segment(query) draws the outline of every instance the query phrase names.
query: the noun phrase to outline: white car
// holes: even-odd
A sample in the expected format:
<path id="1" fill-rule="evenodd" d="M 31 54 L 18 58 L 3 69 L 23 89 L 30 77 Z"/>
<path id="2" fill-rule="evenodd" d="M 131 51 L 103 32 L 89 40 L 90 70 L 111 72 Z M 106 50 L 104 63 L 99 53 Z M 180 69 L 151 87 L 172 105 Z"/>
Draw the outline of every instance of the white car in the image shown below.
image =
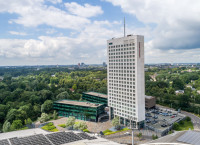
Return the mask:
<path id="1" fill-rule="evenodd" d="M 130 132 L 126 132 L 123 134 L 127 135 L 130 135 Z"/>

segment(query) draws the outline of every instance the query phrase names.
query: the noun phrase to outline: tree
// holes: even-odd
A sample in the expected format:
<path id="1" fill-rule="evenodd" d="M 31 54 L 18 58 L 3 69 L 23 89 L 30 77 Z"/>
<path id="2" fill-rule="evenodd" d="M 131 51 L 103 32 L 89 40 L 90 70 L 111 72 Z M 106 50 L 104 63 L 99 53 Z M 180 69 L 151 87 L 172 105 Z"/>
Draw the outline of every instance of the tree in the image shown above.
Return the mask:
<path id="1" fill-rule="evenodd" d="M 184 95 L 180 95 L 179 99 L 179 103 L 181 108 L 189 108 L 190 106 L 190 100 L 189 96 L 182 94 Z"/>
<path id="2" fill-rule="evenodd" d="M 142 137 L 142 133 L 141 132 L 137 134 L 137 136 L 139 139 L 140 141 Z"/>
<path id="3" fill-rule="evenodd" d="M 116 117 L 112 120 L 112 126 L 114 126 L 118 131 L 120 128 L 119 117 L 118 116 Z"/>
<path id="4" fill-rule="evenodd" d="M 152 137 L 153 140 L 158 139 L 158 136 L 153 134 Z"/>
<path id="5" fill-rule="evenodd" d="M 3 125 L 3 132 L 7 132 L 10 131 L 11 126 L 10 122 L 9 122 L 6 120 Z"/>
<path id="6" fill-rule="evenodd" d="M 176 90 L 183 90 L 184 89 L 184 85 L 183 81 L 178 78 L 174 79 L 173 82 L 172 87 Z"/>
<path id="7" fill-rule="evenodd" d="M 187 116 L 186 119 L 187 122 L 192 120 L 191 119 L 191 118 Z"/>
<path id="8" fill-rule="evenodd" d="M 57 101 L 58 100 L 67 99 L 69 98 L 69 95 L 67 91 L 65 91 L 61 93 L 56 96 Z"/>
<path id="9" fill-rule="evenodd" d="M 11 126 L 11 130 L 15 130 L 19 129 L 23 127 L 22 121 L 20 120 L 14 120 Z"/>
<path id="10" fill-rule="evenodd" d="M 78 129 L 76 130 L 80 129 L 78 130 L 83 130 L 88 128 L 87 124 L 84 122 L 78 122 L 74 125 L 74 129 Z"/>
<path id="11" fill-rule="evenodd" d="M 48 113 L 52 110 L 53 106 L 53 101 L 51 100 L 46 100 L 42 106 L 41 108 L 41 112 Z"/>
<path id="12" fill-rule="evenodd" d="M 77 90 L 77 85 L 75 83 L 72 87 L 72 89 Z"/>
<path id="13" fill-rule="evenodd" d="M 66 126 L 67 127 L 72 127 L 75 123 L 75 119 L 76 121 L 75 117 L 71 116 L 67 119 Z"/>
<path id="14" fill-rule="evenodd" d="M 58 117 L 57 113 L 54 109 L 53 118 L 55 121 Z"/>
<path id="15" fill-rule="evenodd" d="M 29 118 L 25 120 L 25 124 L 27 125 L 31 125 L 32 124 L 32 120 Z"/>
<path id="16" fill-rule="evenodd" d="M 178 130 L 179 128 L 179 124 L 176 122 L 174 123 L 172 128 L 175 130 Z"/>
<path id="17" fill-rule="evenodd" d="M 49 118 L 48 114 L 44 113 L 42 113 L 40 118 L 38 120 L 42 123 L 43 123 L 49 120 Z"/>

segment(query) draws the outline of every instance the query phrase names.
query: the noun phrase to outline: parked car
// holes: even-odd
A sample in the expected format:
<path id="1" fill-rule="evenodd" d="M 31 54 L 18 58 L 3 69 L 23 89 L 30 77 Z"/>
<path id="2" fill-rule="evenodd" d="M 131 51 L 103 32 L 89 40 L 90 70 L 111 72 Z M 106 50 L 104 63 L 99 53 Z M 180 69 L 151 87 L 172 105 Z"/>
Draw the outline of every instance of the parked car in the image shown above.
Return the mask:
<path id="1" fill-rule="evenodd" d="M 161 127 L 167 127 L 167 125 L 166 124 L 162 124 Z"/>
<path id="2" fill-rule="evenodd" d="M 158 116 L 156 115 L 152 118 L 157 119 L 158 119 Z"/>
<path id="3" fill-rule="evenodd" d="M 155 124 L 159 121 L 155 120 L 151 122 L 153 123 L 151 124 Z"/>
<path id="4" fill-rule="evenodd" d="M 146 123 L 150 123 L 151 122 L 150 118 L 149 120 L 146 120 Z"/>
<path id="5" fill-rule="evenodd" d="M 172 118 L 176 117 L 174 116 L 174 115 L 170 117 Z"/>

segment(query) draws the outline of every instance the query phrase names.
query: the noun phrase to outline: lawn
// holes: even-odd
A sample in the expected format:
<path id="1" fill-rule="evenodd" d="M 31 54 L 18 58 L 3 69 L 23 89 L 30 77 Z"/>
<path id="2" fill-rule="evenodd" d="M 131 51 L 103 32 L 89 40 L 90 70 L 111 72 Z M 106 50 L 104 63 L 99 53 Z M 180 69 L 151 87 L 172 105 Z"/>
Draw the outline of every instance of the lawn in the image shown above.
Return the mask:
<path id="1" fill-rule="evenodd" d="M 104 135 L 108 135 L 113 134 L 124 131 L 131 130 L 127 128 L 123 128 L 123 129 L 116 131 L 114 131 L 114 132 L 108 129 L 104 131 L 103 130 Z"/>
<path id="2" fill-rule="evenodd" d="M 42 127 L 42 129 L 53 132 L 57 132 L 58 130 L 51 121 L 50 123 L 49 123 Z"/>
<path id="3" fill-rule="evenodd" d="M 64 128 L 66 128 L 66 125 L 64 124 L 60 124 L 57 126 Z"/>
<path id="4" fill-rule="evenodd" d="M 183 122 L 185 123 L 181 124 L 179 122 L 179 125 L 177 129 L 175 130 L 179 131 L 188 130 L 190 129 L 193 130 L 194 129 L 193 124 L 191 121 L 188 121 L 184 120 Z"/>

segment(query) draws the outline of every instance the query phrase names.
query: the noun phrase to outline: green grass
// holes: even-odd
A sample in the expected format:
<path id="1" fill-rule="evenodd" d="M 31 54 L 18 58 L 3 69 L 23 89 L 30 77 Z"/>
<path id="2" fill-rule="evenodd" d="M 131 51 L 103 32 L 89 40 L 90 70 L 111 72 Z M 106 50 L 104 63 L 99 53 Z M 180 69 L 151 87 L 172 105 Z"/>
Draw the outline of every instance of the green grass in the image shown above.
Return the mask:
<path id="1" fill-rule="evenodd" d="M 89 133 L 91 132 L 87 129 L 84 129 L 83 132 L 85 132 Z"/>
<path id="2" fill-rule="evenodd" d="M 189 127 L 192 131 L 194 129 L 193 125 L 191 121 L 184 121 L 184 124 L 179 126 L 179 127 L 178 131 L 189 130 Z"/>
<path id="3" fill-rule="evenodd" d="M 177 130 L 176 128 L 176 131 L 180 131 L 187 130 L 191 129 L 192 131 L 194 129 L 193 124 L 191 121 L 188 121 L 184 120 L 183 122 L 185 123 L 181 124 L 179 122 L 179 126 Z"/>
<path id="4" fill-rule="evenodd" d="M 120 130 L 114 132 L 108 129 L 104 131 L 103 130 L 104 135 L 108 135 L 113 134 L 124 131 L 131 130 L 127 128 L 124 128 Z"/>
<path id="5" fill-rule="evenodd" d="M 64 124 L 60 124 L 57 126 L 64 128 L 66 128 L 66 125 Z"/>
<path id="6" fill-rule="evenodd" d="M 50 123 L 46 124 L 46 125 L 42 127 L 42 129 L 53 132 L 57 132 L 58 130 L 54 125 L 53 123 Z"/>

